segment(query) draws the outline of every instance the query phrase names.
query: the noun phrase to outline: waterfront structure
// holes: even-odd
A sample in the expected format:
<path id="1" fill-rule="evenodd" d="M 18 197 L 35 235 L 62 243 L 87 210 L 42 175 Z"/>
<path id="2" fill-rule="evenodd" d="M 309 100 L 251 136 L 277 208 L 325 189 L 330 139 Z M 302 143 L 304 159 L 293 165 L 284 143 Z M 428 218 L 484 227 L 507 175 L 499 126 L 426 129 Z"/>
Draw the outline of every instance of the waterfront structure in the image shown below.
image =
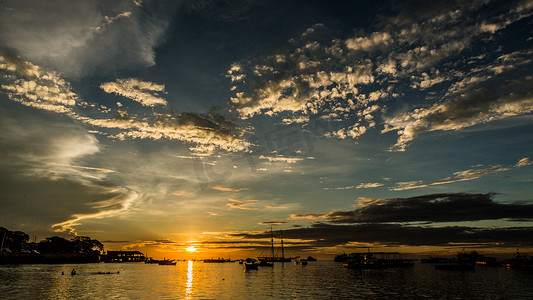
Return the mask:
<path id="1" fill-rule="evenodd" d="M 104 257 L 104 261 L 107 262 L 143 262 L 146 260 L 145 256 L 142 252 L 136 251 L 107 251 L 106 255 Z"/>

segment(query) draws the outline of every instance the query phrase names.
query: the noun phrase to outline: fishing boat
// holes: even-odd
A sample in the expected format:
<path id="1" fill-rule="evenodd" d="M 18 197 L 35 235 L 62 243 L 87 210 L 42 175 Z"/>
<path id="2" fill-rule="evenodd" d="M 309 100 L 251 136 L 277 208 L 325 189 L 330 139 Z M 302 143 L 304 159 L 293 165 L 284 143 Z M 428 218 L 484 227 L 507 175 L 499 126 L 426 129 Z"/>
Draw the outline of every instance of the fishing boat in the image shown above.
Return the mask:
<path id="1" fill-rule="evenodd" d="M 244 263 L 246 272 L 248 270 L 258 270 L 259 264 L 255 259 L 247 258 Z"/>
<path id="2" fill-rule="evenodd" d="M 277 256 L 275 251 L 274 244 L 274 236 L 273 231 L 271 226 L 271 245 L 270 249 L 271 253 L 271 256 L 259 256 L 258 259 L 259 261 L 272 262 L 291 262 L 292 259 L 296 259 L 300 257 L 299 256 L 295 257 L 285 257 L 283 239 L 283 234 L 281 230 L 280 231 L 280 238 L 281 244 L 280 248 L 281 252 L 281 256 Z"/>

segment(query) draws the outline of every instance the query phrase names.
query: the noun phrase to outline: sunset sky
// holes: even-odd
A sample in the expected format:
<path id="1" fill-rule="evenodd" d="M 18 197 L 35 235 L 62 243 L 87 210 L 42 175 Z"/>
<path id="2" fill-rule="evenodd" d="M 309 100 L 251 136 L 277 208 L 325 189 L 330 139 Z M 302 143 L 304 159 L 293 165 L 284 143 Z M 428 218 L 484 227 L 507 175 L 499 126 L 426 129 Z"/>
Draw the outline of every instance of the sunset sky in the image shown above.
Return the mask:
<path id="1" fill-rule="evenodd" d="M 518 248 L 533 251 L 533 10 L 533 1 L 277 1 L 228 0 L 152 1 L 27 1 L 3 0 L 0 5 L 0 226 L 23 231 L 35 237 L 84 235 L 102 241 L 107 249 L 141 250 L 152 256 L 174 258 L 259 255 L 262 247 L 269 244 L 270 227 L 284 232 L 285 243 L 295 255 L 331 256 L 336 253 L 375 250 L 428 253 L 464 248 L 488 252 L 513 252 Z M 197 252 L 186 251 L 192 245 Z"/>

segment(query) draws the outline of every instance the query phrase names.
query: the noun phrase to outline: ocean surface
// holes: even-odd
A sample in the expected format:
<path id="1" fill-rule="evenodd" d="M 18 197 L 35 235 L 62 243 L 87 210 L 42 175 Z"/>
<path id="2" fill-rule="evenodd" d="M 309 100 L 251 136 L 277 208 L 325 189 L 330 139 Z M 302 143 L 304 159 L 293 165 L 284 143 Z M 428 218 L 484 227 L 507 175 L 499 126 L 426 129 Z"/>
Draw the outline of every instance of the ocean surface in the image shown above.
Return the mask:
<path id="1" fill-rule="evenodd" d="M 244 265 L 236 263 L 204 263 L 200 261 L 180 261 L 174 266 L 161 266 L 156 264 L 130 263 L 69 264 L 61 265 L 0 265 L 0 299 L 471 299 L 533 299 L 533 273 L 502 268 L 478 267 L 472 271 L 459 271 L 435 270 L 433 265 L 416 262 L 413 267 L 404 269 L 368 270 L 361 271 L 345 269 L 342 264 L 331 261 L 309 262 L 308 266 L 301 266 L 290 263 L 275 263 L 274 267 L 261 267 L 257 270 L 244 271 Z M 78 275 L 70 275 L 71 269 L 75 269 Z M 98 274 L 98 272 L 114 272 L 114 274 Z"/>

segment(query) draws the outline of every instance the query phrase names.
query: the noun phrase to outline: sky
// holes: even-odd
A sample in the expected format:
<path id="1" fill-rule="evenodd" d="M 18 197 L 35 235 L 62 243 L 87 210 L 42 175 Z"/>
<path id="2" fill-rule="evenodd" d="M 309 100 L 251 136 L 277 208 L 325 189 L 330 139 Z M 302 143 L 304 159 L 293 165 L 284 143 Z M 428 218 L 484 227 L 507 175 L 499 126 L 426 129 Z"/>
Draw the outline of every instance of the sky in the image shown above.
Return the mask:
<path id="1" fill-rule="evenodd" d="M 177 1 L 85 1 L 77 0 L 27 1 L 3 0 L 0 7 L 0 226 L 29 233 L 34 238 L 82 235 L 100 240 L 108 250 L 140 250 L 154 257 L 191 258 L 257 256 L 270 244 L 271 227 L 277 237 L 282 229 L 289 255 L 331 257 L 336 254 L 372 250 L 414 253 L 452 253 L 461 248 L 496 253 L 533 250 L 533 82 L 533 0 L 508 1 L 305 1 L 199 0 Z"/>

